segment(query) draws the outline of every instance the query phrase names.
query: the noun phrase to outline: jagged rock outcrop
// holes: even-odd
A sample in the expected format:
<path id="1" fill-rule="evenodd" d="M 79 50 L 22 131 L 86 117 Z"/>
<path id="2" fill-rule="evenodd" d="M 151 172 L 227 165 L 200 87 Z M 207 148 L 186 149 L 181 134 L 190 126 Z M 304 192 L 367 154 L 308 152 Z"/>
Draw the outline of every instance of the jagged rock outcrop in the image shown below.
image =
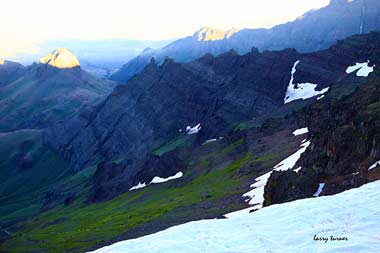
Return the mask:
<path id="1" fill-rule="evenodd" d="M 202 130 L 198 133 L 199 137 L 214 136 L 220 136 L 231 128 L 234 122 L 260 116 L 273 109 L 282 105 L 282 101 L 288 82 L 291 66 L 299 55 L 295 50 L 287 50 L 280 52 L 267 52 L 260 54 L 254 52 L 243 57 L 231 52 L 216 58 L 202 58 L 198 61 L 183 65 L 168 59 L 159 67 L 154 60 L 146 67 L 142 73 L 134 78 L 128 86 L 118 86 L 113 92 L 93 114 L 91 118 L 87 123 L 83 123 L 84 127 L 70 126 L 74 121 L 49 129 L 47 133 L 47 140 L 69 160 L 73 168 L 80 169 L 94 162 L 96 157 L 106 160 L 122 155 L 134 158 L 147 154 L 152 148 L 180 135 L 186 135 L 187 126 L 193 127 L 200 123 Z M 278 70 L 273 75 L 272 69 Z M 68 133 L 65 129 L 73 129 Z M 72 137 L 62 137 L 68 135 Z"/>
<path id="2" fill-rule="evenodd" d="M 94 111 L 88 120 L 75 120 L 58 125 L 48 130 L 46 140 L 69 161 L 73 169 L 79 170 L 99 160 L 111 160 L 120 156 L 127 156 L 133 159 L 143 156 L 166 141 L 187 134 L 183 131 L 188 126 L 192 127 L 200 123 L 202 129 L 198 135 L 200 139 L 210 137 L 220 136 L 231 128 L 234 123 L 267 115 L 283 106 L 285 94 L 291 78 L 291 72 L 295 62 L 299 60 L 296 71 L 293 76 L 293 82 L 298 84 L 308 82 L 315 83 L 318 90 L 339 84 L 346 77 L 359 82 L 360 78 L 346 73 L 347 67 L 358 62 L 376 59 L 377 47 L 380 37 L 377 32 L 369 35 L 357 36 L 338 43 L 329 49 L 309 54 L 300 54 L 290 49 L 276 52 L 266 51 L 259 53 L 256 49 L 241 57 L 234 50 L 214 58 L 210 53 L 196 61 L 184 64 L 177 63 L 168 58 L 159 66 L 153 59 L 142 73 L 131 80 L 130 85 L 116 87 L 112 94 Z"/>
<path id="3" fill-rule="evenodd" d="M 201 29 L 192 36 L 180 39 L 161 49 L 145 52 L 125 64 L 121 69 L 111 76 L 111 79 L 123 83 L 127 82 L 131 77 L 140 72 L 152 57 L 156 58 L 157 62 L 162 63 L 167 56 L 178 62 L 188 62 L 209 53 L 215 56 L 233 49 L 240 54 L 244 54 L 250 51 L 253 46 L 261 50 L 281 50 L 287 48 L 294 48 L 301 52 L 311 52 L 325 49 L 332 45 L 338 41 L 352 35 L 369 33 L 380 29 L 380 2 L 377 0 L 357 0 L 353 1 L 341 0 L 334 0 L 327 6 L 318 10 L 311 11 L 300 17 L 292 22 L 276 26 L 270 29 L 245 29 L 238 31 L 232 30 L 225 32 L 209 28 L 205 28 Z"/>

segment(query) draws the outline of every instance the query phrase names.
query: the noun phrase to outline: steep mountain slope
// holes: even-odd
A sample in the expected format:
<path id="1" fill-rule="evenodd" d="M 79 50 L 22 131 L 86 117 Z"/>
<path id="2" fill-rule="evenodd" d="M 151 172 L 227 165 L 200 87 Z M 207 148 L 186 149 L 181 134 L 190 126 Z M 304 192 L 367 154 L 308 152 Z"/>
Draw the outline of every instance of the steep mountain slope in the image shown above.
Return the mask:
<path id="1" fill-rule="evenodd" d="M 155 165 L 152 158 L 147 158 L 146 169 L 134 178 L 133 186 L 144 184 L 148 186 L 134 190 L 129 190 L 128 172 L 136 168 L 133 164 L 118 162 L 106 164 L 101 163 L 82 186 L 74 195 L 74 199 L 66 205 L 62 203 L 26 222 L 19 223 L 16 228 L 10 226 L 11 235 L 0 245 L 0 250 L 12 252 L 31 252 L 43 249 L 55 252 L 82 252 L 93 249 L 124 239 L 133 238 L 162 230 L 171 226 L 199 219 L 220 217 L 224 214 L 249 206 L 240 198 L 247 189 L 255 176 L 265 172 L 297 149 L 304 137 L 292 135 L 292 131 L 298 127 L 292 122 L 284 122 L 280 120 L 266 123 L 263 129 L 255 129 L 227 134 L 221 139 L 205 143 L 199 143 L 199 135 L 192 135 L 192 144 L 178 148 L 161 156 L 155 156 Z M 71 187 L 60 189 L 60 183 L 56 183 L 55 194 L 64 198 L 71 196 L 72 186 L 78 184 L 68 177 L 65 182 L 70 183 Z M 167 178 L 174 175 L 181 171 L 184 176 L 162 183 L 150 183 L 154 177 Z M 111 201 L 96 192 L 113 193 L 127 188 L 125 194 L 118 193 Z M 177 167 L 169 167 L 164 165 L 175 165 L 167 158 L 171 157 L 175 160 L 183 163 Z M 88 173 L 89 168 L 77 174 Z M 158 172 L 157 166 L 163 165 Z M 93 204 L 94 196 L 97 201 Z"/>
<path id="2" fill-rule="evenodd" d="M 193 35 L 176 41 L 161 49 L 147 51 L 125 64 L 118 72 L 111 76 L 111 79 L 123 83 L 127 82 L 132 76 L 142 71 L 145 65 L 149 63 L 150 59 L 154 57 L 158 63 L 162 63 L 167 56 L 179 62 L 187 62 L 200 57 L 207 53 L 211 53 L 215 56 L 233 49 L 239 53 L 244 54 L 250 51 L 253 46 L 261 50 L 279 50 L 289 48 L 294 48 L 301 52 L 310 52 L 325 49 L 342 39 L 355 34 L 361 34 L 380 29 L 380 2 L 376 0 L 332 0 L 328 6 L 324 8 L 310 12 L 292 22 L 276 26 L 270 29 L 246 29 L 239 31 L 232 30 L 224 32 L 218 31 L 211 28 L 202 28 Z"/>
<path id="3" fill-rule="evenodd" d="M 110 93 L 114 85 L 112 82 L 100 79 L 89 74 L 82 70 L 76 57 L 65 49 L 60 49 L 47 56 L 42 58 L 39 64 L 34 64 L 22 70 L 22 74 L 12 74 L 12 81 L 1 87 L 0 100 L 0 132 L 9 131 L 26 128 L 43 128 L 54 123 L 74 116 L 87 108 L 87 110 L 99 103 L 104 97 Z"/>

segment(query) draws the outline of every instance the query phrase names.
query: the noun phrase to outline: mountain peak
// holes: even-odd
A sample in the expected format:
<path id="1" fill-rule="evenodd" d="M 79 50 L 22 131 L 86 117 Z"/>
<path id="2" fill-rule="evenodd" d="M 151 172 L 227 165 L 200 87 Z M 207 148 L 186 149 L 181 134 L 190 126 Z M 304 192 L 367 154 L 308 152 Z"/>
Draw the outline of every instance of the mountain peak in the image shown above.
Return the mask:
<path id="1" fill-rule="evenodd" d="M 4 63 L 6 62 L 2 59 L 0 59 L 0 65 L 6 64 Z"/>
<path id="2" fill-rule="evenodd" d="M 238 31 L 237 29 L 233 28 L 229 30 L 225 31 L 216 29 L 209 27 L 202 27 L 202 28 L 195 32 L 193 36 L 193 38 L 197 40 L 198 41 L 209 41 L 222 40 L 228 38 Z"/>
<path id="3" fill-rule="evenodd" d="M 73 68 L 81 66 L 77 58 L 77 57 L 68 50 L 65 48 L 60 48 L 56 50 L 55 50 L 51 53 L 45 56 L 40 58 L 39 63 L 43 64 L 47 64 L 54 67 L 59 68 Z"/>

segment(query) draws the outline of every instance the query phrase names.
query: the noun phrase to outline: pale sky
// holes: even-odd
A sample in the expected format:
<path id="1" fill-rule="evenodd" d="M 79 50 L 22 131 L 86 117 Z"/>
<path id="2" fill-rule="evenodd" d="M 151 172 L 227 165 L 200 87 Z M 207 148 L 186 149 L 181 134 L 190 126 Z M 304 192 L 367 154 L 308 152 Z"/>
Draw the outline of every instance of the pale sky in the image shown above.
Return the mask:
<path id="1" fill-rule="evenodd" d="M 159 40 L 177 38 L 190 35 L 203 26 L 209 26 L 223 30 L 231 28 L 246 28 L 271 27 L 277 24 L 293 20 L 310 9 L 323 7 L 328 4 L 329 0 L 188 0 L 138 0 L 134 1 L 128 0 L 1 0 L 0 9 L 0 57 L 5 57 L 11 55 L 16 51 L 32 52 L 37 49 L 36 44 L 44 40 L 67 39 L 101 39 L 124 38 L 142 40 Z"/>

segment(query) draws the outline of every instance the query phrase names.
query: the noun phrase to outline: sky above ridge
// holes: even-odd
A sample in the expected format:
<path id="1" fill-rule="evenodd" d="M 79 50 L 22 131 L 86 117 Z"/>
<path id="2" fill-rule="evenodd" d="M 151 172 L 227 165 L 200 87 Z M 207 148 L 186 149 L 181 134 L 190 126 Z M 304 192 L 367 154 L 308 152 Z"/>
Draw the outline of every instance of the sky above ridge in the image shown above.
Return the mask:
<path id="1" fill-rule="evenodd" d="M 0 57 L 10 57 L 16 52 L 33 52 L 38 50 L 38 43 L 48 40 L 71 39 L 99 40 L 103 39 L 124 38 L 139 40 L 161 40 L 177 38 L 190 35 L 203 26 L 208 26 L 219 29 L 246 28 L 271 27 L 278 24 L 293 20 L 310 9 L 323 7 L 328 4 L 329 0 L 197 0 L 141 0 L 135 1 L 123 0 L 2 0 L 0 14 L 0 36 L 1 40 Z"/>

